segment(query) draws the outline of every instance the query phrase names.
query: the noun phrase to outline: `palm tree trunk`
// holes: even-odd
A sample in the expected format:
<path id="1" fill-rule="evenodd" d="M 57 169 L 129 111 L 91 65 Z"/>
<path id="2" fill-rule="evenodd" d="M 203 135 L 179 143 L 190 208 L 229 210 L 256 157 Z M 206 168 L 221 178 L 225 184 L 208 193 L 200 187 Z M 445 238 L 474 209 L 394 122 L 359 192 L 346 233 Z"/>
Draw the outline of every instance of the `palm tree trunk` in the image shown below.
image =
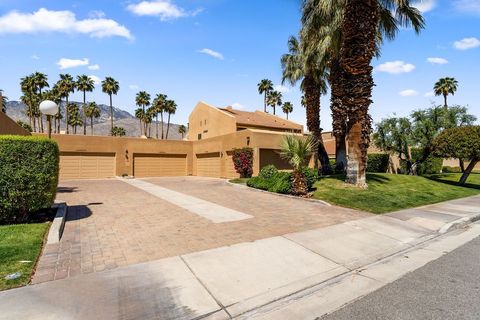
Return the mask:
<path id="1" fill-rule="evenodd" d="M 112 98 L 112 94 L 109 94 L 110 105 L 110 109 L 111 123 L 111 132 L 113 129 L 113 125 L 114 127 L 113 120 L 113 111 Z"/>
<path id="2" fill-rule="evenodd" d="M 289 117 L 288 115 L 289 115 L 288 111 L 286 114 L 286 118 L 288 121 Z"/>
<path id="3" fill-rule="evenodd" d="M 161 138 L 163 141 L 164 137 L 164 123 L 163 116 L 163 112 L 160 113 L 161 117 Z"/>
<path id="4" fill-rule="evenodd" d="M 93 137 L 93 117 L 94 116 L 90 117 L 91 123 L 90 127 L 91 125 L 91 134 Z"/>
<path id="5" fill-rule="evenodd" d="M 83 122 L 83 134 L 86 135 L 87 118 L 85 113 L 86 101 L 86 93 L 87 92 L 83 91 Z"/>
<path id="6" fill-rule="evenodd" d="M 341 172 L 345 170 L 347 164 L 346 143 L 345 139 L 346 133 L 346 122 L 347 116 L 345 108 L 342 107 L 341 97 L 345 94 L 342 88 L 340 78 L 342 74 L 340 63 L 338 59 L 332 59 L 330 63 L 330 68 L 329 81 L 331 89 L 331 102 L 330 106 L 332 114 L 333 126 L 333 134 L 335 138 L 336 148 L 335 160 L 336 164 L 335 171 Z"/>
<path id="7" fill-rule="evenodd" d="M 166 140 L 168 140 L 168 136 L 170 123 L 170 118 L 171 114 L 169 112 L 168 115 L 168 120 L 167 125 L 166 136 Z"/>
<path id="8" fill-rule="evenodd" d="M 32 117 L 33 119 L 33 131 L 36 132 L 36 117 Z"/>
<path id="9" fill-rule="evenodd" d="M 143 134 L 142 124 L 142 120 L 143 119 L 139 118 L 139 122 L 140 132 L 140 136 L 144 135 Z"/>
<path id="10" fill-rule="evenodd" d="M 342 86 L 346 93 L 342 97 L 342 104 L 348 111 L 347 138 L 348 159 L 346 183 L 366 188 L 366 173 L 367 151 L 370 142 L 371 124 L 371 119 L 367 112 L 371 102 L 371 96 L 373 85 L 372 68 L 370 64 L 375 52 L 379 18 L 379 7 L 378 0 L 347 0 L 342 29 L 344 37 L 342 43 L 341 58 L 340 62 L 343 70 L 343 75 L 341 79 Z"/>
<path id="11" fill-rule="evenodd" d="M 40 129 L 42 133 L 44 132 L 43 119 L 43 117 L 41 113 L 40 114 L 39 118 L 40 120 L 40 128 L 42 129 Z"/>
<path id="12" fill-rule="evenodd" d="M 264 95 L 264 112 L 267 113 L 267 109 L 266 106 L 267 108 L 266 99 L 267 93 L 265 90 Z"/>
<path id="13" fill-rule="evenodd" d="M 157 112 L 155 116 L 156 120 L 156 139 L 160 138 L 159 137 L 158 124 L 158 114 Z"/>
<path id="14" fill-rule="evenodd" d="M 312 135 L 314 142 L 314 147 L 312 151 L 314 165 L 314 169 L 318 169 L 318 142 L 320 131 L 319 107 L 320 103 L 320 93 L 316 85 L 314 78 L 308 75 L 305 75 L 304 82 L 304 89 L 306 105 L 306 109 L 307 127 Z"/>
<path id="15" fill-rule="evenodd" d="M 444 107 L 447 112 L 448 109 L 447 98 L 447 94 L 443 94 L 444 100 Z"/>
<path id="16" fill-rule="evenodd" d="M 65 108 L 66 112 L 65 110 L 66 116 L 66 134 L 69 134 L 69 119 L 68 102 L 68 94 L 66 97 L 66 104 Z"/>

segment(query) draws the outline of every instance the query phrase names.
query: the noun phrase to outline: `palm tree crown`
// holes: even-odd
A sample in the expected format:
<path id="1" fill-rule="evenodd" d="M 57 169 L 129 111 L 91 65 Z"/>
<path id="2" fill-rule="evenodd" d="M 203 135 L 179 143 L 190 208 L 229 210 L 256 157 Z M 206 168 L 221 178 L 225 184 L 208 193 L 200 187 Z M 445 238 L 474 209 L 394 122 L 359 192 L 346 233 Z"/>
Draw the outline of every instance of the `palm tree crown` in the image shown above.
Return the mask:
<path id="1" fill-rule="evenodd" d="M 86 106 L 86 92 L 92 92 L 94 89 L 95 84 L 93 79 L 86 75 L 78 75 L 77 78 L 76 84 L 77 90 L 83 92 L 83 117 L 84 115 L 83 122 L 83 132 L 85 136 L 86 134 L 86 114 L 85 110 Z"/>
<path id="2" fill-rule="evenodd" d="M 102 82 L 102 91 L 107 94 L 109 95 L 110 104 L 110 108 L 111 128 L 111 133 L 113 130 L 113 126 L 114 128 L 113 121 L 113 113 L 112 96 L 117 94 L 119 90 L 119 83 L 114 78 L 110 77 L 106 77 Z"/>
<path id="3" fill-rule="evenodd" d="M 451 77 L 445 77 L 440 79 L 435 83 L 434 88 L 434 92 L 436 96 L 438 96 L 442 95 L 444 98 L 444 106 L 447 110 L 448 107 L 447 100 L 447 98 L 449 94 L 454 95 L 458 88 L 458 82 L 455 78 Z"/>
<path id="4" fill-rule="evenodd" d="M 273 108 L 273 112 L 274 116 L 276 114 L 275 109 L 276 111 L 276 106 L 281 106 L 282 104 L 282 96 L 281 92 L 274 90 L 276 91 L 271 91 L 267 96 L 267 104 Z"/>
<path id="5" fill-rule="evenodd" d="M 258 90 L 259 94 L 263 94 L 264 96 L 264 112 L 267 112 L 266 108 L 267 104 L 267 96 L 273 89 L 273 83 L 271 80 L 267 79 L 262 79 L 258 84 Z"/>
<path id="6" fill-rule="evenodd" d="M 288 116 L 293 110 L 293 104 L 290 102 L 284 102 L 282 106 L 282 110 L 286 115 L 287 120 L 288 120 Z"/>

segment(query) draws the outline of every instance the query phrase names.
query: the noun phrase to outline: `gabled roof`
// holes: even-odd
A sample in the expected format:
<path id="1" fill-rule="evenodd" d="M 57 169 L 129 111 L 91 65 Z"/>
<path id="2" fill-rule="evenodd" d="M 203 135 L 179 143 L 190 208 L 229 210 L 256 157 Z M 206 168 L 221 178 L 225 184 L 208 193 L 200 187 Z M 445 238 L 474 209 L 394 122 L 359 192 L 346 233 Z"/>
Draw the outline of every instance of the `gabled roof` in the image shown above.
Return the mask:
<path id="1" fill-rule="evenodd" d="M 274 115 L 259 111 L 252 112 L 233 109 L 232 107 L 227 107 L 225 108 L 217 108 L 220 110 L 234 116 L 236 120 L 238 126 L 256 127 L 267 128 L 283 129 L 290 130 L 303 130 L 303 126 L 292 121 L 287 120 Z"/>

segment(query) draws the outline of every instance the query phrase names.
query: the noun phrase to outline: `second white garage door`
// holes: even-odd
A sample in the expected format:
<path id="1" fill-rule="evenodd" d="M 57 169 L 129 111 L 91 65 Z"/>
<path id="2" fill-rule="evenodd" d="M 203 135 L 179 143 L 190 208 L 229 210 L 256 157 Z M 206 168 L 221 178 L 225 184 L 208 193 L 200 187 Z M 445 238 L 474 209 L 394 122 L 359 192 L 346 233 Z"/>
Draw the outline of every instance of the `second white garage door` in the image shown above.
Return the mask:
<path id="1" fill-rule="evenodd" d="M 220 152 L 216 153 L 198 154 L 196 156 L 197 176 L 211 177 L 215 177 L 217 178 L 221 176 L 221 163 Z"/>
<path id="2" fill-rule="evenodd" d="M 184 176 L 187 174 L 187 161 L 186 163 L 187 156 L 184 154 L 136 154 L 134 157 L 134 176 L 139 177 Z"/>
<path id="3" fill-rule="evenodd" d="M 90 179 L 107 178 L 115 176 L 115 153 L 90 153 L 68 152 L 60 154 L 60 179 L 64 180 L 67 179 Z"/>

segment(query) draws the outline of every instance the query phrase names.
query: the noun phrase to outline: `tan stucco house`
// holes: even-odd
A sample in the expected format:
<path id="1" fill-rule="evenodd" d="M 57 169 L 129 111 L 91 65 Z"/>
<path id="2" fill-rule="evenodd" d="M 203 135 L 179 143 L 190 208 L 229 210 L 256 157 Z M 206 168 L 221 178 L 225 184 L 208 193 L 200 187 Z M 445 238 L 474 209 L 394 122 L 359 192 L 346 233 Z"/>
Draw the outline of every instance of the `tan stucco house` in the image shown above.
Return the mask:
<path id="1" fill-rule="evenodd" d="M 264 130 L 274 132 L 283 132 L 303 134 L 303 126 L 297 123 L 260 111 L 256 111 L 252 112 L 234 109 L 230 106 L 223 108 L 219 108 L 203 102 L 199 102 L 189 116 L 189 128 L 187 138 L 190 141 L 196 141 L 228 134 L 248 129 Z"/>

